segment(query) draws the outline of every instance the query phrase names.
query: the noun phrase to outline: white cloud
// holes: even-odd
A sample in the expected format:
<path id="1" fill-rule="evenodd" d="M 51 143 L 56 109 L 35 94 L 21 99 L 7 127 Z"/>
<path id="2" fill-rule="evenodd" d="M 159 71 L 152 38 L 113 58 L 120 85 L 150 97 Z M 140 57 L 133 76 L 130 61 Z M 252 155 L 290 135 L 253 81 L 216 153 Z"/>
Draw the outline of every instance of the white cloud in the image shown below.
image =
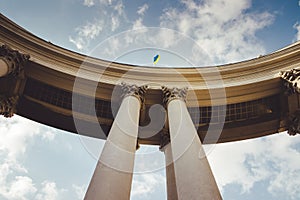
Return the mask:
<path id="1" fill-rule="evenodd" d="M 25 200 L 29 199 L 29 196 L 35 193 L 37 190 L 33 183 L 31 178 L 24 176 L 16 176 L 14 180 L 9 183 L 11 184 L 4 186 L 2 186 L 0 190 L 0 196 L 2 195 L 4 198 L 12 200 Z"/>
<path id="2" fill-rule="evenodd" d="M 133 23 L 132 30 L 134 30 L 146 28 L 146 27 L 143 23 L 143 21 L 144 15 L 148 8 L 149 8 L 148 4 L 144 4 L 144 5 L 138 8 L 137 13 L 138 15 L 139 13 L 140 17 L 136 19 Z"/>
<path id="3" fill-rule="evenodd" d="M 1 123 L 0 131 L 1 135 L 0 146 L 0 196 L 1 196 L 7 199 L 18 199 L 22 200 L 28 199 L 30 195 L 34 194 L 37 190 L 33 183 L 32 179 L 27 176 L 23 176 L 27 174 L 27 170 L 18 162 L 18 158 L 25 154 L 27 146 L 35 136 L 39 135 L 40 128 L 38 124 L 22 118 L 17 116 L 7 119 L 0 116 L 0 125 Z"/>
<path id="4" fill-rule="evenodd" d="M 133 198 L 137 196 L 139 196 L 140 199 L 145 199 L 143 198 L 148 197 L 156 190 L 160 187 L 164 187 L 166 183 L 165 181 L 165 177 L 157 173 L 146 173 L 144 174 L 136 174 L 133 179 L 131 194 L 131 198 Z"/>
<path id="5" fill-rule="evenodd" d="M 55 137 L 55 132 L 53 131 L 47 130 L 49 131 L 46 131 L 41 135 L 43 139 L 49 141 L 53 141 Z"/>
<path id="6" fill-rule="evenodd" d="M 85 25 L 76 29 L 79 35 L 80 36 L 84 37 L 88 39 L 93 39 L 97 36 L 98 36 L 101 31 L 103 30 L 103 26 L 104 22 L 101 20 L 95 20 L 94 23 L 89 22 Z"/>
<path id="7" fill-rule="evenodd" d="M 124 14 L 124 6 L 122 2 L 123 1 L 119 1 L 119 3 L 118 1 L 114 7 L 114 10 L 116 10 L 119 16 L 120 16 Z"/>
<path id="8" fill-rule="evenodd" d="M 119 51 L 117 50 L 119 50 L 122 43 L 121 42 L 119 38 L 113 38 L 108 41 L 108 46 L 105 48 L 104 48 L 103 52 L 101 52 L 102 54 L 110 57 L 111 59 L 108 60 L 111 60 L 112 59 L 113 60 L 119 56 L 120 55 L 118 55 L 114 53 Z"/>
<path id="9" fill-rule="evenodd" d="M 80 186 L 73 184 L 72 187 L 75 192 L 76 195 L 79 200 L 84 199 L 84 197 L 86 190 L 86 186 Z"/>
<path id="10" fill-rule="evenodd" d="M 112 15 L 111 18 L 111 31 L 114 32 L 120 25 L 119 17 Z"/>
<path id="11" fill-rule="evenodd" d="M 134 30 L 141 29 L 146 27 L 143 23 L 143 18 L 139 18 L 133 23 L 132 30 Z"/>
<path id="12" fill-rule="evenodd" d="M 69 37 L 69 42 L 73 43 L 76 47 L 76 48 L 80 50 L 84 49 L 84 48 L 86 44 L 86 43 L 83 38 L 79 37 L 76 38 L 76 39 L 70 36 Z"/>
<path id="13" fill-rule="evenodd" d="M 69 39 L 70 42 L 76 45 L 76 47 L 80 50 L 87 48 L 91 40 L 95 39 L 102 31 L 103 30 L 104 22 L 103 20 L 98 20 L 96 19 L 92 22 L 88 22 L 84 25 L 77 28 L 76 29 L 77 36 L 74 38 L 70 36 Z"/>
<path id="14" fill-rule="evenodd" d="M 149 8 L 148 4 L 144 4 L 144 5 L 138 8 L 137 14 L 142 15 L 143 16 L 148 9 Z"/>
<path id="15" fill-rule="evenodd" d="M 95 4 L 94 0 L 84 0 L 83 6 L 84 5 L 88 7 L 94 6 Z"/>
<path id="16" fill-rule="evenodd" d="M 39 138 L 45 140 L 50 141 L 54 140 L 55 136 L 55 131 L 50 131 L 50 129 L 42 126 L 34 122 L 16 115 L 17 116 L 7 119 L 0 116 L 0 125 L 1 123 L 0 131 L 1 135 L 0 146 L 0 197 L 7 199 L 25 200 L 30 199 L 40 190 L 28 174 L 28 170 L 22 165 L 22 161 L 27 149 L 29 145 L 34 143 L 35 139 Z M 50 190 L 53 185 L 44 183 L 41 192 L 53 192 Z M 42 198 L 45 199 L 51 199 L 49 198 Z"/>
<path id="17" fill-rule="evenodd" d="M 300 167 L 299 163 L 300 159 L 300 151 L 295 148 L 300 145 L 300 136 L 291 137 L 284 133 L 283 133 L 262 138 L 231 143 L 221 144 L 216 145 L 215 149 L 208 157 L 220 189 L 223 190 L 226 185 L 233 184 L 238 184 L 242 186 L 242 193 L 249 192 L 251 193 L 254 184 L 264 181 L 268 183 L 267 189 L 275 198 L 280 192 L 286 195 L 288 199 L 300 199 Z"/>
<path id="18" fill-rule="evenodd" d="M 9 119 L 4 118 L 0 115 L 0 121 L 1 125 L 0 130 L 1 135 L 0 146 L 0 151 L 4 151 L 7 152 L 7 157 L 14 160 L 18 156 L 22 154 L 26 151 L 26 145 L 34 136 L 39 134 L 39 132 L 40 128 L 38 124 L 22 118 L 18 116 L 15 116 Z"/>
<path id="19" fill-rule="evenodd" d="M 31 199 L 30 197 L 36 193 L 37 189 L 32 179 L 29 176 L 19 175 L 16 174 L 23 174 L 27 175 L 27 170 L 18 163 L 15 161 L 13 161 L 5 159 L 3 162 L 0 162 L 0 199 L 2 197 L 6 199 L 13 200 L 24 200 Z"/>
<path id="20" fill-rule="evenodd" d="M 45 181 L 42 183 L 42 187 L 38 194 L 36 195 L 35 199 L 38 200 L 57 200 L 59 195 L 58 189 L 55 182 Z"/>
<path id="21" fill-rule="evenodd" d="M 192 37 L 207 53 L 212 56 L 215 63 L 211 64 L 218 64 L 228 62 L 234 62 L 255 57 L 258 55 L 266 53 L 265 52 L 264 48 L 260 43 L 255 34 L 260 30 L 271 24 L 273 21 L 273 17 L 270 13 L 264 12 L 260 13 L 256 12 L 249 12 L 248 10 L 251 6 L 251 0 L 235 0 L 231 1 L 219 0 L 206 0 L 199 2 L 182 0 L 181 2 L 184 6 L 184 9 L 180 8 L 168 8 L 160 18 L 161 21 L 160 26 L 177 30 Z"/>
<path id="22" fill-rule="evenodd" d="M 99 2 L 104 5 L 112 5 L 112 4 L 114 0 L 100 0 Z"/>
<path id="23" fill-rule="evenodd" d="M 90 0 L 86 0 L 86 5 L 96 6 L 99 10 L 96 17 L 92 20 L 87 21 L 86 23 L 75 28 L 75 34 L 69 36 L 69 41 L 75 45 L 77 49 L 84 52 L 88 52 L 92 41 L 100 40 L 100 41 L 105 40 L 105 36 L 110 35 L 118 29 L 122 25 L 128 23 L 126 15 L 124 12 L 124 6 L 121 0 L 115 1 L 117 0 L 102 0 L 98 1 Z M 93 48 L 97 45 L 99 41 L 94 44 Z M 103 36 L 102 38 L 101 33 Z"/>
<path id="24" fill-rule="evenodd" d="M 149 7 L 147 3 L 137 9 L 138 17 L 132 21 L 132 29 L 135 33 L 131 32 L 126 35 L 122 41 L 121 49 L 113 45 L 113 48 L 106 51 L 101 51 L 101 55 L 95 55 L 109 60 L 110 55 L 118 56 L 123 55 L 130 46 L 134 46 L 140 48 L 151 47 L 159 49 L 160 48 L 177 54 L 188 61 L 194 66 L 213 65 L 239 61 L 256 57 L 265 54 L 265 49 L 260 41 L 256 38 L 256 33 L 272 23 L 274 18 L 269 12 L 250 12 L 251 0 L 234 0 L 229 2 L 222 0 L 206 0 L 199 2 L 181 0 L 181 6 L 166 8 L 160 18 L 160 26 L 162 29 L 155 32 L 151 30 L 145 30 L 146 26 L 144 23 L 144 15 Z M 110 22 L 105 27 L 110 27 L 112 32 L 116 31 L 119 27 L 124 25 L 126 17 L 121 18 L 112 14 L 106 21 Z M 70 36 L 70 41 L 77 45 L 77 49 L 83 49 L 89 44 L 84 37 L 78 37 L 75 39 Z M 168 28 L 185 34 L 185 36 L 179 34 L 162 28 Z M 143 35 L 146 31 L 148 35 Z M 115 36 L 110 39 L 115 40 Z M 104 16 L 100 19 L 106 19 Z"/>
<path id="25" fill-rule="evenodd" d="M 298 22 L 294 24 L 293 28 L 296 29 L 297 33 L 296 32 L 295 40 L 298 41 L 300 40 L 300 25 Z"/>

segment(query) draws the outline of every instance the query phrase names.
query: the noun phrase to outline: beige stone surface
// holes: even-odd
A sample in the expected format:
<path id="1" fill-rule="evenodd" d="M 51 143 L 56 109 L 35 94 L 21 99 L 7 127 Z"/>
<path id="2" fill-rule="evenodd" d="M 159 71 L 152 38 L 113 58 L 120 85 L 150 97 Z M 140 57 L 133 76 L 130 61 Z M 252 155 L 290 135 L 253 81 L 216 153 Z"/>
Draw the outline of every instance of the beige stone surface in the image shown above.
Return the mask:
<path id="1" fill-rule="evenodd" d="M 87 200 L 97 200 L 101 199 L 116 200 L 128 200 L 130 196 L 135 155 L 138 130 L 138 125 L 140 106 L 140 102 L 136 97 L 128 96 L 123 99 L 117 115 L 115 119 L 101 155 L 98 162 L 84 199 Z"/>
<path id="2" fill-rule="evenodd" d="M 205 200 L 217 200 L 222 199 L 211 169 L 196 130 L 187 110 L 185 102 L 178 99 L 171 100 L 168 105 L 168 114 L 170 133 L 172 154 L 178 197 L 178 199 L 183 200 L 189 199 L 194 200 L 198 199 Z"/>
<path id="3" fill-rule="evenodd" d="M 177 191 L 175 174 L 174 167 L 173 159 L 172 154 L 171 143 L 168 143 L 163 149 L 165 155 L 166 169 L 166 173 L 167 191 L 167 196 L 168 200 L 177 200 L 178 198 Z"/>

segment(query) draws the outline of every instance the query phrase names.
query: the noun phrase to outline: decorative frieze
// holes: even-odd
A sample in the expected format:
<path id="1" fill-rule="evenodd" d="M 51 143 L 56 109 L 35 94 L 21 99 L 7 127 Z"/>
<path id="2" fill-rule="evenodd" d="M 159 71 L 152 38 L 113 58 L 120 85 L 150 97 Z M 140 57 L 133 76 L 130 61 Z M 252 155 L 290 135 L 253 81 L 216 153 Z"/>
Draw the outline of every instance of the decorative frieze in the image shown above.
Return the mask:
<path id="1" fill-rule="evenodd" d="M 288 134 L 292 136 L 297 135 L 295 134 L 300 134 L 300 110 L 298 110 L 300 109 L 296 110 L 296 112 L 289 116 L 288 123 Z"/>
<path id="2" fill-rule="evenodd" d="M 300 93 L 300 69 L 291 69 L 293 70 L 285 71 L 281 72 L 281 77 L 284 81 L 284 85 L 285 91 L 283 92 L 287 95 L 290 95 L 296 93 Z"/>
<path id="3" fill-rule="evenodd" d="M 162 150 L 166 145 L 170 143 L 170 135 L 168 130 L 164 128 L 160 133 L 160 146 L 159 148 L 162 152 Z"/>
<path id="4" fill-rule="evenodd" d="M 8 68 L 7 76 L 8 75 L 10 75 L 18 77 L 22 75 L 23 70 L 26 63 L 29 60 L 30 56 L 25 54 L 22 54 L 16 50 L 11 49 L 11 48 L 6 45 L 2 45 L 0 48 L 0 59 L 1 59 L 7 64 Z"/>
<path id="5" fill-rule="evenodd" d="M 0 96 L 0 115 L 4 115 L 2 116 L 9 118 L 7 117 L 12 117 L 16 111 L 16 108 L 19 97 L 17 96 L 8 97 Z"/>
<path id="6" fill-rule="evenodd" d="M 144 96 L 148 87 L 149 86 L 138 86 L 134 84 L 133 85 L 129 84 L 127 84 L 123 82 L 122 84 L 121 82 L 121 85 L 123 92 L 122 96 L 123 98 L 127 96 L 134 96 L 140 100 L 141 104 L 142 105 L 143 105 L 145 101 L 145 97 Z"/>
<path id="7" fill-rule="evenodd" d="M 166 106 L 171 100 L 178 99 L 180 99 L 184 101 L 186 101 L 186 98 L 188 89 L 187 87 L 181 88 L 176 88 L 178 87 L 169 88 L 164 86 L 162 87 L 163 95 L 163 102 Z"/>

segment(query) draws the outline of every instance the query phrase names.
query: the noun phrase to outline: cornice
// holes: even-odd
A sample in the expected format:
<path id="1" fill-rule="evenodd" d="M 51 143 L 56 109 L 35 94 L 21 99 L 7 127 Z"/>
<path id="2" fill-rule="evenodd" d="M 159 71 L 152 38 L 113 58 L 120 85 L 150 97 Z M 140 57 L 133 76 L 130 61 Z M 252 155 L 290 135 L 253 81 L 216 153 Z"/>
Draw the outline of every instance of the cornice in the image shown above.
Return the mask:
<path id="1" fill-rule="evenodd" d="M 81 78 L 93 82 L 98 82 L 101 74 L 101 83 L 105 86 L 97 96 L 106 100 L 110 98 L 110 92 L 120 81 L 140 85 L 150 82 L 148 93 L 157 95 L 161 88 L 157 85 L 172 87 L 186 87 L 188 82 L 189 90 L 193 90 L 197 95 L 197 100 L 188 94 L 188 104 L 195 105 L 202 103 L 206 104 L 209 100 L 209 92 L 219 88 L 225 88 L 227 101 L 234 103 L 241 101 L 238 99 L 253 100 L 253 96 L 262 95 L 261 97 L 278 93 L 280 84 L 279 72 L 289 70 L 300 65 L 300 41 L 289 46 L 270 54 L 245 61 L 217 66 L 192 68 L 159 68 L 136 66 L 126 64 L 116 63 L 94 58 L 65 49 L 37 37 L 8 19 L 4 16 L 0 14 L 0 43 L 5 44 L 16 50 L 30 55 L 30 65 L 25 71 L 26 75 L 31 78 L 38 79 L 50 85 L 63 87 L 64 90 L 73 91 L 73 85 L 75 78 Z M 78 90 L 84 93 L 86 88 L 84 87 Z"/>
<path id="2" fill-rule="evenodd" d="M 300 42 L 295 43 L 273 53 L 245 61 L 217 66 L 193 68 L 157 68 L 131 65 L 112 62 L 90 57 L 63 48 L 37 37 L 0 14 L 0 45 L 4 44 L 22 54 L 30 55 L 30 59 L 24 68 L 25 80 L 36 79 L 42 84 L 52 86 L 70 92 L 74 92 L 74 81 L 79 80 L 83 82 L 76 89 L 76 93 L 107 101 L 112 101 L 112 93 L 115 87 L 119 87 L 120 83 L 123 82 L 134 85 L 148 85 L 148 89 L 145 95 L 145 105 L 162 104 L 164 96 L 161 87 L 174 88 L 183 88 L 188 87 L 186 102 L 188 107 L 203 107 L 212 105 L 212 94 L 214 98 L 214 105 L 235 104 L 264 98 L 283 93 L 282 82 L 280 76 L 280 71 L 288 71 L 300 66 Z M 253 130 L 247 126 L 225 129 L 222 134 L 220 142 L 224 142 L 262 136 L 276 132 L 287 127 L 280 127 L 280 119 L 276 116 L 271 121 L 267 120 L 259 125 L 261 130 L 257 129 Z M 31 112 L 25 106 L 31 103 L 35 104 L 38 112 L 42 108 L 57 116 L 71 119 L 71 111 L 29 97 L 20 93 L 23 104 L 17 106 L 30 118 Z M 10 116 L 15 112 L 16 105 L 2 98 L 2 114 Z M 108 127 L 113 121 L 103 118 L 96 119 Z M 91 122 L 90 116 L 78 113 L 80 120 Z M 298 114 L 297 119 L 293 125 L 294 129 L 290 133 L 299 132 Z M 145 143 L 157 144 L 160 138 L 151 140 L 144 140 Z M 138 96 L 145 93 L 132 93 Z M 44 123 L 49 119 L 44 118 Z M 37 121 L 38 117 L 32 117 Z M 222 89 L 224 94 L 219 93 Z M 55 125 L 55 120 L 51 125 Z"/>

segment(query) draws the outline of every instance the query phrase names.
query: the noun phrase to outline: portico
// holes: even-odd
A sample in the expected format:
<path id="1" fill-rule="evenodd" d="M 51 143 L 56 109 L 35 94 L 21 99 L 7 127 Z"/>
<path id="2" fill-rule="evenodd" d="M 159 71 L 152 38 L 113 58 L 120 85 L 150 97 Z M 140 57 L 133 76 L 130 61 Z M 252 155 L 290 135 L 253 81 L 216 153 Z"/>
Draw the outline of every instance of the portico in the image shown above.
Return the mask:
<path id="1" fill-rule="evenodd" d="M 129 199 L 132 181 L 133 168 L 137 144 L 159 145 L 165 156 L 168 199 L 222 199 L 202 145 L 206 144 L 236 141 L 260 137 L 285 131 L 292 135 L 300 134 L 300 105 L 299 90 L 300 41 L 271 54 L 241 62 L 219 66 L 192 68 L 154 68 L 142 66 L 135 66 L 103 60 L 72 52 L 47 42 L 35 36 L 0 14 L 0 115 L 11 117 L 15 114 L 61 129 L 74 133 L 106 140 L 105 145 L 86 193 L 85 199 Z M 139 129 L 140 124 L 147 124 L 150 120 L 148 114 L 151 107 L 157 104 L 164 106 L 167 117 L 162 130 L 148 137 L 140 137 L 146 135 L 143 129 Z M 73 88 L 77 79 L 83 83 L 77 88 Z M 78 104 L 74 105 L 73 94 L 79 99 Z M 122 95 L 114 96 L 113 91 L 122 91 Z M 79 122 L 83 125 L 79 131 L 75 121 Z M 221 88 L 226 95 L 218 95 Z M 213 84 L 207 84 L 207 77 L 211 80 Z M 150 83 L 157 87 L 145 87 Z M 118 112 L 114 117 L 113 108 Z M 221 123 L 222 129 L 216 129 Z"/>

